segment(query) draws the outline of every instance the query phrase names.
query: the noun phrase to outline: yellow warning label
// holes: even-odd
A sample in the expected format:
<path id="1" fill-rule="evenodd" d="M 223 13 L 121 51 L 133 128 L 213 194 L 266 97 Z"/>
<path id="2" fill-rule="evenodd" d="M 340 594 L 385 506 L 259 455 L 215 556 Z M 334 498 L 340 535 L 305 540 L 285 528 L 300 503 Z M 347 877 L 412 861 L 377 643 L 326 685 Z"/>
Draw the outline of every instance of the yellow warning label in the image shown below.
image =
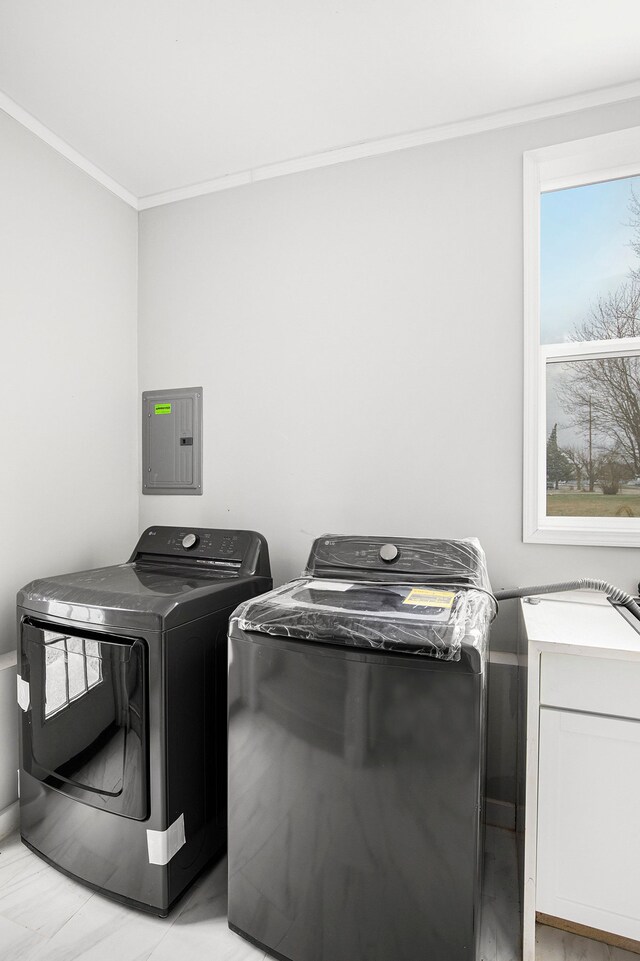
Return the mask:
<path id="1" fill-rule="evenodd" d="M 450 592 L 431 590 L 420 588 L 413 588 L 402 603 L 415 606 L 435 607 L 447 609 L 451 608 L 455 597 L 455 592 Z"/>

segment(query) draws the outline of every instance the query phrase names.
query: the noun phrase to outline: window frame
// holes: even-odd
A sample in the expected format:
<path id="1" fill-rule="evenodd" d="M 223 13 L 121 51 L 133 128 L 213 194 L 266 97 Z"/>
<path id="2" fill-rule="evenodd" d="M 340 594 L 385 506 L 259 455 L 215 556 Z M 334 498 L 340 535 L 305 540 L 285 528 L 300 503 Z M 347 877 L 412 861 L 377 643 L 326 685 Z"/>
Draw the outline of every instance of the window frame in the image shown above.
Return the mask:
<path id="1" fill-rule="evenodd" d="M 546 369 L 548 364 L 574 360 L 596 359 L 608 356 L 640 356 L 640 337 L 617 340 L 540 344 L 540 203 L 541 193 L 640 175 L 640 126 L 612 133 L 528 151 L 523 156 L 524 296 L 524 354 L 523 539 L 524 543 L 640 547 L 640 518 L 582 517 L 549 517 L 546 513 Z"/>

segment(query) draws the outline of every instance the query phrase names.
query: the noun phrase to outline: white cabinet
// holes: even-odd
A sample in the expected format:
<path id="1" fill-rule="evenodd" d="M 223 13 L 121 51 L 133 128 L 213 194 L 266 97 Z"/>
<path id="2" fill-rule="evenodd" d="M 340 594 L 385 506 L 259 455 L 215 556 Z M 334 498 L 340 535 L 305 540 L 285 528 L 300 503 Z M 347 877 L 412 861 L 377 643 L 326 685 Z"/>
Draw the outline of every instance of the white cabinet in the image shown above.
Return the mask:
<path id="1" fill-rule="evenodd" d="M 538 798 L 536 911 L 640 941 L 640 721 L 552 708 L 542 706 L 540 710 Z M 586 667 L 581 658 L 568 655 L 563 660 L 575 661 L 578 672 Z M 545 673 L 543 653 L 541 675 Z M 606 673 L 607 662 L 600 662 Z"/>
<path id="2" fill-rule="evenodd" d="M 640 634 L 603 596 L 579 592 L 521 604 L 521 623 L 527 654 L 526 798 L 524 852 L 523 961 L 536 961 L 536 917 L 588 936 L 594 935 L 619 946 L 637 951 L 640 944 Z"/>

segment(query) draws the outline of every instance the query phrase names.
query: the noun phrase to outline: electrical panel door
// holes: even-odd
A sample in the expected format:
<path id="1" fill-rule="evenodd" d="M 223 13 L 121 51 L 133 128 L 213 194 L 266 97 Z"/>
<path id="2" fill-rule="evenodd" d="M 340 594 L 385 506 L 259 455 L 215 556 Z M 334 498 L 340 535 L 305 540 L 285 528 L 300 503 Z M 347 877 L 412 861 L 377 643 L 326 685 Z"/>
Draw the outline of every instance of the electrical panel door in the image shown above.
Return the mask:
<path id="1" fill-rule="evenodd" d="M 143 462 L 142 492 L 146 494 L 202 494 L 202 387 L 193 388 L 147 391 L 143 393 L 142 416 Z"/>

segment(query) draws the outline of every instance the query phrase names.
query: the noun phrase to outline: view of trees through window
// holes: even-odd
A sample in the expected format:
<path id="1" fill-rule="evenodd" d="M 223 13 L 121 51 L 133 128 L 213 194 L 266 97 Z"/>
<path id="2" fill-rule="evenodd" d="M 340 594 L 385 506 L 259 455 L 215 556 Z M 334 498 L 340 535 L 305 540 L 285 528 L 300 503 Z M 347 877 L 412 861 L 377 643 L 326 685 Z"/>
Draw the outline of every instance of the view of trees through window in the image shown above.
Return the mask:
<path id="1" fill-rule="evenodd" d="M 564 360 L 561 355 L 553 357 L 553 345 L 640 338 L 640 176 L 561 190 L 541 196 L 541 341 L 549 347 L 549 361 L 546 366 L 547 434 L 547 516 L 640 517 L 640 356 L 598 355 L 596 344 L 589 358 Z"/>

